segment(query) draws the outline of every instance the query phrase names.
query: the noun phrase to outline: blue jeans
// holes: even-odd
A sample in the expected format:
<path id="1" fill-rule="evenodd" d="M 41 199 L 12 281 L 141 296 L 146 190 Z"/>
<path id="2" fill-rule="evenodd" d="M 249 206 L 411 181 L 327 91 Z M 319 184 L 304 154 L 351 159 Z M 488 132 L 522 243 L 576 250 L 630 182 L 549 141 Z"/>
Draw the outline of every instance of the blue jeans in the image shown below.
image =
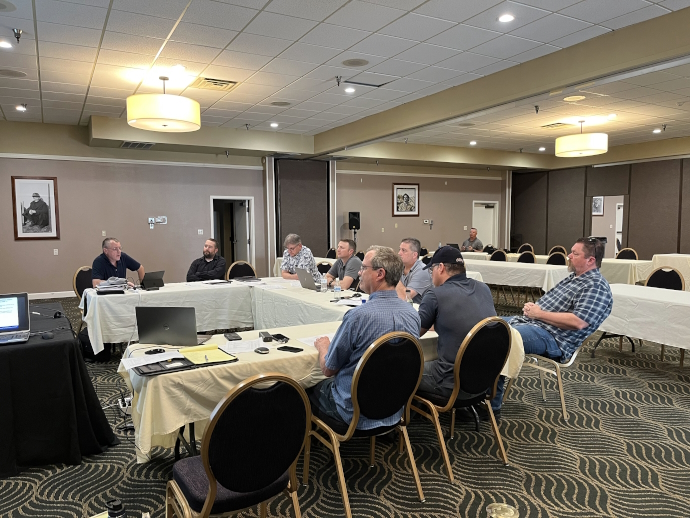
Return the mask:
<path id="1" fill-rule="evenodd" d="M 320 410 L 331 418 L 340 421 L 344 421 L 337 409 L 337 406 L 334 400 L 332 392 L 332 385 L 335 380 L 334 376 L 321 381 L 312 389 L 317 397 L 318 406 Z"/>
<path id="2" fill-rule="evenodd" d="M 562 357 L 562 352 L 554 338 L 548 331 L 536 325 L 524 324 L 514 325 L 514 329 L 518 331 L 522 337 L 524 350 L 525 354 L 534 354 L 547 357 L 551 359 L 558 360 Z M 502 400 L 505 389 L 505 377 L 501 375 L 497 387 L 496 395 L 491 403 L 493 411 L 501 409 Z M 510 324 L 513 317 L 501 317 Z"/>

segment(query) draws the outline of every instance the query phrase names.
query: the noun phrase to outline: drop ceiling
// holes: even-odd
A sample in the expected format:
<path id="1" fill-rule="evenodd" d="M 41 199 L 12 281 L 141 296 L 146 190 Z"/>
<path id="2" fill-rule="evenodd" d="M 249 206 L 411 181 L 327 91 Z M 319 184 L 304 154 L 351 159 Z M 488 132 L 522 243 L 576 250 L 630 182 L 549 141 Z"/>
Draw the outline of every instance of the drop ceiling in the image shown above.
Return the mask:
<path id="1" fill-rule="evenodd" d="M 158 75 L 170 76 L 166 90 L 196 99 L 202 105 L 202 125 L 308 134 L 312 135 L 501 70 L 614 30 L 690 6 L 690 0 L 523 0 L 519 2 L 488 0 L 75 0 L 0 0 L 0 40 L 14 44 L 11 49 L 0 49 L 0 114 L 4 120 L 87 125 L 90 115 L 124 117 L 127 95 L 162 91 Z M 539 145 L 541 135 L 526 122 L 530 106 L 519 106 L 502 118 L 481 120 L 481 146 L 509 149 Z M 625 90 L 615 91 L 621 123 L 628 120 L 626 108 L 649 102 L 666 108 L 663 117 L 678 117 L 666 131 L 674 131 L 686 111 L 672 105 L 682 88 L 669 91 L 657 86 L 632 84 L 626 89 L 637 97 L 623 97 Z M 434 128 L 409 138 L 446 145 L 465 145 L 468 134 Z M 199 76 L 240 82 L 231 92 L 187 88 Z M 630 110 L 630 127 L 620 134 L 620 144 L 637 137 L 642 116 L 659 117 Z M 555 100 L 544 103 L 542 117 L 575 114 L 573 106 Z M 361 83 L 385 84 L 380 89 L 355 85 L 355 93 L 345 93 L 346 84 L 336 85 L 335 76 Z M 355 68 L 342 65 L 347 59 L 365 59 L 369 64 Z M 510 23 L 500 23 L 496 19 L 507 12 L 516 18 Z M 24 32 L 18 45 L 10 29 L 19 28 Z M 15 110 L 20 103 L 28 105 L 25 113 Z M 683 77 L 669 73 L 670 81 Z M 277 107 L 274 102 L 291 104 Z"/>

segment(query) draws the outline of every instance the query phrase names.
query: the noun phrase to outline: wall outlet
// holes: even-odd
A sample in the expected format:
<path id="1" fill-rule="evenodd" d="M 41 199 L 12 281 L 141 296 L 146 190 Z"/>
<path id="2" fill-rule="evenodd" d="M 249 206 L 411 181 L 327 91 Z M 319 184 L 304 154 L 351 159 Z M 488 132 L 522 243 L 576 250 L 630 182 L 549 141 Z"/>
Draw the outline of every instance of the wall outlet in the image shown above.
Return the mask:
<path id="1" fill-rule="evenodd" d="M 154 223 L 150 223 L 149 226 L 150 229 L 154 229 Z"/>
<path id="2" fill-rule="evenodd" d="M 198 229 L 198 235 L 203 235 L 203 229 Z"/>
<path id="3" fill-rule="evenodd" d="M 54 249 L 53 252 L 55 257 L 56 256 L 58 255 L 58 249 Z"/>
<path id="4" fill-rule="evenodd" d="M 155 222 L 155 218 L 151 217 L 148 218 L 148 223 L 150 224 L 154 224 Z"/>
<path id="5" fill-rule="evenodd" d="M 468 227 L 466 226 L 462 227 L 465 229 L 463 230 L 468 230 Z"/>
<path id="6" fill-rule="evenodd" d="M 102 232 L 102 236 L 105 237 L 106 237 L 106 232 L 104 229 Z"/>

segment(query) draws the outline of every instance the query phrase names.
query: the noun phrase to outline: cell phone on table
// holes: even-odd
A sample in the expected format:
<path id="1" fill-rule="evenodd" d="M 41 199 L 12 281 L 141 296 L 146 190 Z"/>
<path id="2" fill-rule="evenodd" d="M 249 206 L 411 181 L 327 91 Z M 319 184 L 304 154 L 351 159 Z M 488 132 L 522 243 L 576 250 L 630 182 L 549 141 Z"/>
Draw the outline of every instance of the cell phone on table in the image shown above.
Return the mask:
<path id="1" fill-rule="evenodd" d="M 273 340 L 283 343 L 287 343 L 289 340 L 289 338 L 282 334 L 278 333 L 272 335 Z"/>
<path id="2" fill-rule="evenodd" d="M 229 341 L 235 341 L 242 340 L 242 339 L 238 333 L 234 332 L 229 332 L 224 334 L 224 337 Z"/>
<path id="3" fill-rule="evenodd" d="M 282 351 L 296 353 L 301 352 L 304 350 L 301 348 L 289 346 L 282 346 L 277 348 L 278 351 Z"/>

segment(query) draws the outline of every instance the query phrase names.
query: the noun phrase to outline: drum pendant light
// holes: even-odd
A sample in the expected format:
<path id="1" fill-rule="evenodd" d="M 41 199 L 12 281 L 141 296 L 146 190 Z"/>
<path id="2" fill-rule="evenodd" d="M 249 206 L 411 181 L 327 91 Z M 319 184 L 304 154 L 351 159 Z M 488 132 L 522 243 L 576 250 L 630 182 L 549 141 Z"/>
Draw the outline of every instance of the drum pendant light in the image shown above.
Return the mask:
<path id="1" fill-rule="evenodd" d="M 129 125 L 139 129 L 162 132 L 188 132 L 197 131 L 200 127 L 200 106 L 197 101 L 181 96 L 165 94 L 165 82 L 170 78 L 163 76 L 158 77 L 163 81 L 163 94 L 140 94 L 129 96 L 126 101 L 127 109 L 127 120 Z"/>
<path id="2" fill-rule="evenodd" d="M 586 134 L 582 133 L 582 126 L 585 121 L 579 121 L 581 125 L 581 133 L 557 138 L 555 142 L 555 155 L 558 157 L 575 157 L 596 155 L 608 152 L 608 135 L 604 133 L 590 133 Z"/>

